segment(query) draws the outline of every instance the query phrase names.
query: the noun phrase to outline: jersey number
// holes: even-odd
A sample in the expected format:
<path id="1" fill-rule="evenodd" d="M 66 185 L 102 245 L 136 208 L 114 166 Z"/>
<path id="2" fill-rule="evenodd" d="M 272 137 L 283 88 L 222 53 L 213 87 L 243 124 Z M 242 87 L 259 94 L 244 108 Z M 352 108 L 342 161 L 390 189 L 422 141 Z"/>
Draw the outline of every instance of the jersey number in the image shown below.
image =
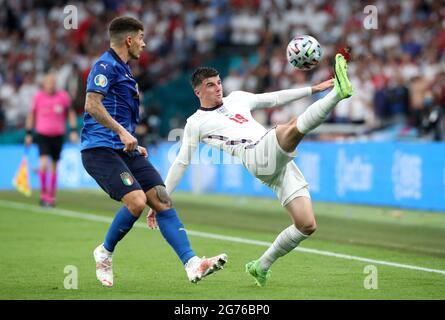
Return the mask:
<path id="1" fill-rule="evenodd" d="M 237 113 L 234 117 L 230 117 L 229 119 L 234 121 L 240 124 L 244 123 L 249 121 L 249 120 L 244 118 L 242 115 L 238 114 Z"/>

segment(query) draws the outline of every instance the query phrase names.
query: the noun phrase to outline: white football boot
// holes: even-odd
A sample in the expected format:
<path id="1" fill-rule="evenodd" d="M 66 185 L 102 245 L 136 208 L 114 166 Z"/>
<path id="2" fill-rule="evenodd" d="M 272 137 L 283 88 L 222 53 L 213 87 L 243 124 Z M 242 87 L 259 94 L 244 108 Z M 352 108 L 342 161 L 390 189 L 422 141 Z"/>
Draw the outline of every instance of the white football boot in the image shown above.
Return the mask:
<path id="1" fill-rule="evenodd" d="M 211 274 L 223 268 L 224 264 L 226 263 L 228 258 L 224 253 L 217 256 L 208 258 L 200 258 L 196 256 L 192 258 L 186 263 L 185 268 L 188 278 L 192 283 L 196 283 L 206 276 Z"/>
<path id="2" fill-rule="evenodd" d="M 93 251 L 94 258 L 96 262 L 96 274 L 97 278 L 104 286 L 111 287 L 113 284 L 112 258 L 112 254 L 104 248 L 103 244 L 101 244 Z"/>

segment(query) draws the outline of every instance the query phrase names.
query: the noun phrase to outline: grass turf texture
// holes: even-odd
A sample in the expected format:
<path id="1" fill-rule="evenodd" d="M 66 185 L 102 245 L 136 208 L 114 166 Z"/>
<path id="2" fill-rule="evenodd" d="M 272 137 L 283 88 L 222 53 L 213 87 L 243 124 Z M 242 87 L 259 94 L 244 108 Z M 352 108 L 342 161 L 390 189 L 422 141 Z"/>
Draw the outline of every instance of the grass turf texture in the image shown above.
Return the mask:
<path id="1" fill-rule="evenodd" d="M 103 288 L 96 279 L 92 251 L 103 239 L 110 223 L 53 215 L 60 208 L 112 218 L 120 205 L 100 191 L 82 190 L 78 191 L 60 191 L 58 199 L 58 206 L 55 210 L 38 208 L 36 193 L 30 199 L 13 192 L 0 192 L 0 299 L 223 299 L 445 299 L 445 274 L 440 274 L 374 264 L 378 271 L 378 290 L 364 289 L 365 267 L 369 263 L 294 251 L 272 266 L 272 276 L 265 288 L 255 287 L 251 277 L 244 272 L 245 263 L 260 256 L 267 247 L 258 245 L 188 235 L 196 254 L 209 256 L 224 252 L 230 256 L 226 268 L 194 285 L 188 282 L 181 263 L 159 232 L 138 227 L 133 229 L 117 247 L 113 260 L 115 276 L 114 288 Z M 316 203 L 315 208 L 319 229 L 310 239 L 302 243 L 302 248 L 310 248 L 445 271 L 445 214 L 372 207 Z M 178 193 L 172 198 L 187 229 L 197 231 L 261 241 L 272 242 L 278 233 L 290 223 L 290 219 L 275 199 L 236 197 Z M 79 283 L 77 291 L 64 289 L 64 268 L 68 265 L 77 266 Z M 13 208 L 11 202 L 25 204 L 26 209 Z M 138 222 L 145 223 L 145 212 Z"/>

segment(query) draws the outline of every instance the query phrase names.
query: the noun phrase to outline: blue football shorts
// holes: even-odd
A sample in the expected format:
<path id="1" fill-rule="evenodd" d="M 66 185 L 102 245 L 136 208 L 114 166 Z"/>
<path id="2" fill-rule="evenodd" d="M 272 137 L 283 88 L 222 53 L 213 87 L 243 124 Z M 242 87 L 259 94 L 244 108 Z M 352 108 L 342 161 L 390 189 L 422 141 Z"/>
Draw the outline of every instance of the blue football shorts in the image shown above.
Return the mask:
<path id="1" fill-rule="evenodd" d="M 148 159 L 143 156 L 139 151 L 127 152 L 121 150 L 104 147 L 85 149 L 81 152 L 83 165 L 89 175 L 93 177 L 100 187 L 114 200 L 121 201 L 122 197 L 128 193 L 135 190 L 141 190 L 145 193 L 152 188 L 159 185 L 165 186 L 163 181 L 157 170 L 153 166 Z"/>

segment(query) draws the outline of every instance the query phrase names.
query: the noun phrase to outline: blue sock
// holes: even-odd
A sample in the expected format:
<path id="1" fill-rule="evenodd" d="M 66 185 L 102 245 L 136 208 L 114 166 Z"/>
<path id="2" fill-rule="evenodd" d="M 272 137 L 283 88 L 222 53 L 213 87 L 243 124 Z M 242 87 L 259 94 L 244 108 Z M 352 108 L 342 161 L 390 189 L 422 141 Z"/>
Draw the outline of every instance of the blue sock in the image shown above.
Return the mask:
<path id="1" fill-rule="evenodd" d="M 131 214 L 127 207 L 124 206 L 119 210 L 110 226 L 104 241 L 104 246 L 107 251 L 113 252 L 117 243 L 125 236 L 132 227 L 135 222 L 138 218 Z"/>
<path id="2" fill-rule="evenodd" d="M 177 215 L 176 211 L 173 207 L 164 211 L 160 212 L 156 214 L 156 218 L 160 231 L 163 236 L 174 250 L 185 266 L 187 261 L 195 255 L 190 245 L 184 226 Z"/>

